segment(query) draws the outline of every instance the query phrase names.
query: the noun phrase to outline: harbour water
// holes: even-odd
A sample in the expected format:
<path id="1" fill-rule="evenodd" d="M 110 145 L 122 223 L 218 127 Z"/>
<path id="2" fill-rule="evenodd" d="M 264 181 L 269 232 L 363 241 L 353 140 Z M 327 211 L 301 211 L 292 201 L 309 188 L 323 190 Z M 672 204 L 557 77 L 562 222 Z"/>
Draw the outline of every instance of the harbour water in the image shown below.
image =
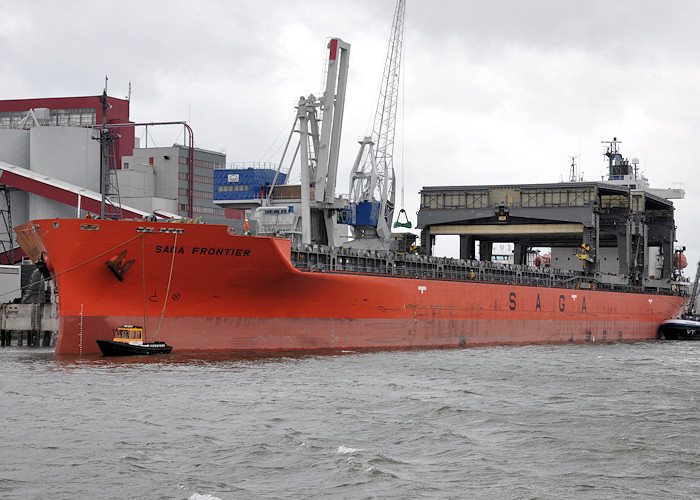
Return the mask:
<path id="1" fill-rule="evenodd" d="M 50 351 L 25 348 L 0 348 L 0 498 L 106 499 L 373 498 L 700 498 L 700 343 L 649 342 L 624 344 L 503 347 L 266 357 L 179 354 L 138 358 L 58 357 Z"/>

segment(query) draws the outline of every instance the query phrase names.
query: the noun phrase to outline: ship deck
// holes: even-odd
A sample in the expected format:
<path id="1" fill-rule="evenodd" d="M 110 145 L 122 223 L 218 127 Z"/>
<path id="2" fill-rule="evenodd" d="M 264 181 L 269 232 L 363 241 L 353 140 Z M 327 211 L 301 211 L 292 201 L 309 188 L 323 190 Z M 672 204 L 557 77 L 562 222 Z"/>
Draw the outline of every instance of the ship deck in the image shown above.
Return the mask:
<path id="1" fill-rule="evenodd" d="M 631 293 L 670 295 L 687 295 L 686 290 L 688 283 L 648 278 L 638 283 L 631 283 L 627 276 L 596 273 L 589 276 L 582 271 L 562 270 L 549 267 L 541 267 L 429 256 L 409 253 L 342 248 L 296 243 L 291 247 L 291 263 L 296 269 L 306 272 L 319 272 L 372 275 L 456 281 L 506 284 L 569 289 L 591 289 Z"/>

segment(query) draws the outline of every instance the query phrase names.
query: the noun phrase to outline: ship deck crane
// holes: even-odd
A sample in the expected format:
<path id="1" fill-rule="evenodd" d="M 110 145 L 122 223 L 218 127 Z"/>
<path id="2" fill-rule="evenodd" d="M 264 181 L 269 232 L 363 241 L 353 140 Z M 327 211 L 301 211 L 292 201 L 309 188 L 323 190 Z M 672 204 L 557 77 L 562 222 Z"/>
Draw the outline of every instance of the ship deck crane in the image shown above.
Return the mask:
<path id="1" fill-rule="evenodd" d="M 300 232 L 294 227 L 287 232 L 296 235 L 301 243 L 337 246 L 341 243 L 335 215 L 336 211 L 345 208 L 345 201 L 335 198 L 340 140 L 348 75 L 350 45 L 337 38 L 332 38 L 328 45 L 329 54 L 327 63 L 325 89 L 321 98 L 312 95 L 299 97 L 296 117 L 276 173 L 270 186 L 262 194 L 262 206 L 256 210 L 255 218 L 260 226 L 276 226 L 275 222 L 271 223 L 265 219 L 272 215 L 272 219 L 279 219 L 279 207 L 273 204 L 273 192 L 279 188 L 277 181 L 294 135 L 298 134 L 299 142 L 293 152 L 289 169 L 298 155 L 301 166 L 301 178 L 299 212 Z"/>
<path id="2" fill-rule="evenodd" d="M 358 218 L 352 226 L 355 242 L 366 241 L 352 246 L 367 246 L 367 240 L 375 240 L 375 246 L 381 248 L 390 242 L 395 199 L 395 186 L 396 182 L 393 164 L 393 155 L 398 97 L 402 47 L 405 15 L 405 0 L 397 0 L 378 101 L 375 113 L 372 133 L 360 141 L 360 148 L 350 175 L 350 200 L 358 214 L 364 212 L 367 217 Z"/>
<path id="3" fill-rule="evenodd" d="M 392 243 L 391 232 L 395 195 L 395 178 L 393 164 L 393 153 L 405 6 L 405 0 L 398 0 L 392 26 L 392 30 L 374 122 L 373 134 L 362 140 L 360 150 L 352 170 L 350 200 L 335 197 L 341 131 L 347 82 L 350 45 L 337 38 L 330 39 L 326 75 L 325 89 L 320 99 L 312 95 L 299 98 L 296 118 L 272 184 L 261 190 L 260 206 L 256 209 L 255 216 L 259 232 L 291 236 L 295 241 L 333 246 L 353 246 L 372 249 L 389 249 Z M 301 166 L 300 200 L 295 208 L 272 194 L 279 189 L 277 181 L 287 154 L 292 151 L 292 164 L 298 156 Z M 349 224 L 353 229 L 354 240 L 346 243 L 339 230 L 339 224 Z M 298 133 L 299 143 L 295 149 L 290 148 L 291 138 Z"/>
<path id="4" fill-rule="evenodd" d="M 700 279 L 700 260 L 697 267 L 694 281 L 688 304 L 686 311 L 686 316 L 692 319 L 696 319 L 697 313 L 696 303 L 698 296 L 698 283 Z"/>

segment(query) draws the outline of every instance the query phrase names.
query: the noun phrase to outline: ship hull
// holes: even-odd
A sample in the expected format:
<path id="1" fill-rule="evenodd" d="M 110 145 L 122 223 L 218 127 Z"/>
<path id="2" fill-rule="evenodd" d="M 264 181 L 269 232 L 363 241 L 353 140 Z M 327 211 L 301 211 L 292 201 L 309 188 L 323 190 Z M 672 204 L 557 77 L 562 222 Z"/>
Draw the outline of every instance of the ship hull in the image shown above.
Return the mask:
<path id="1" fill-rule="evenodd" d="M 308 351 L 550 343 L 633 341 L 655 339 L 660 322 L 681 312 L 685 300 L 679 296 L 639 294 L 385 276 L 297 271 L 290 263 L 290 242 L 283 239 L 230 235 L 226 226 L 119 221 L 64 219 L 33 221 L 16 229 L 21 247 L 35 261 L 42 259 L 56 280 L 59 297 L 59 334 L 56 353 L 75 354 L 99 352 L 96 340 L 109 337 L 114 327 L 124 324 L 143 324 L 147 340 L 165 341 L 177 351 Z M 121 281 L 113 268 L 124 270 Z"/>

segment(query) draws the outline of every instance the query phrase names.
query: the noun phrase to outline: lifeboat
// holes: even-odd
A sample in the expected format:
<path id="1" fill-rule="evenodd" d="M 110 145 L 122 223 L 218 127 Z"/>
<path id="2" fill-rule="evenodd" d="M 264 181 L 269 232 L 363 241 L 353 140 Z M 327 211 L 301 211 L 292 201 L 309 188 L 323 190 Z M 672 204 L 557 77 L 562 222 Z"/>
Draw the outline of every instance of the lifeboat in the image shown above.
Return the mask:
<path id="1" fill-rule="evenodd" d="M 674 255 L 674 267 L 679 270 L 687 267 L 687 259 L 685 255 L 686 254 L 676 252 Z"/>

